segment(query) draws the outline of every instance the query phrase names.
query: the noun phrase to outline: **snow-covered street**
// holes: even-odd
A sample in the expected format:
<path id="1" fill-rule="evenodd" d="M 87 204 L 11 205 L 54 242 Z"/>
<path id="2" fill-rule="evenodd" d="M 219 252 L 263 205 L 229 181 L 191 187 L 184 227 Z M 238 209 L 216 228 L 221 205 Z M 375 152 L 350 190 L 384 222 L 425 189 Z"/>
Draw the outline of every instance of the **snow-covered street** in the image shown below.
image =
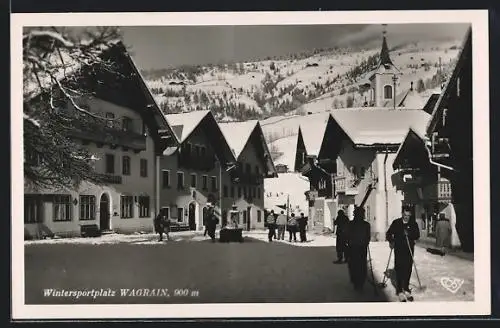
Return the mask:
<path id="1" fill-rule="evenodd" d="M 474 262 L 451 255 L 442 256 L 430 254 L 424 247 L 417 246 L 415 250 L 415 260 L 422 288 L 420 287 L 415 269 L 413 271 L 410 286 L 413 290 L 415 301 L 474 301 Z M 26 246 L 41 244 L 82 244 L 93 245 L 116 244 L 151 245 L 161 246 L 167 243 L 186 241 L 195 242 L 209 240 L 209 236 L 203 236 L 202 232 L 185 231 L 171 233 L 171 241 L 158 242 L 158 235 L 153 233 L 119 234 L 110 234 L 95 238 L 65 238 L 25 241 Z M 308 242 L 288 242 L 288 234 L 285 235 L 285 240 L 273 240 L 273 243 L 288 245 L 294 247 L 331 247 L 331 260 L 336 260 L 335 244 L 337 239 L 332 235 L 319 234 L 307 232 Z M 377 284 L 383 281 L 390 250 L 386 242 L 370 242 L 370 252 L 373 262 L 375 280 Z M 379 289 L 392 301 L 398 301 L 395 294 L 394 257 L 392 255 L 387 272 L 390 277 L 386 278 L 387 287 Z M 243 231 L 244 237 L 268 243 L 268 230 Z M 372 273 L 369 271 L 369 280 Z"/>

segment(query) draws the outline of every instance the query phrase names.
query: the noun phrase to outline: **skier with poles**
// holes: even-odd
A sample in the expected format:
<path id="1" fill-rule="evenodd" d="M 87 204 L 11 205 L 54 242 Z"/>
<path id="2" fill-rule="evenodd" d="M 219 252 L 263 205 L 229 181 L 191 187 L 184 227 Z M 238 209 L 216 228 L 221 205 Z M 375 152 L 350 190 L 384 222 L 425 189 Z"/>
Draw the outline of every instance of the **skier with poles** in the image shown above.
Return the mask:
<path id="1" fill-rule="evenodd" d="M 371 228 L 369 223 L 365 221 L 365 210 L 361 207 L 356 207 L 354 211 L 354 219 L 346 225 L 346 242 L 349 256 L 347 261 L 351 283 L 353 283 L 355 290 L 360 291 L 363 289 L 367 274 L 367 254 L 371 233 Z"/>
<path id="2" fill-rule="evenodd" d="M 397 283 L 396 290 L 400 302 L 413 301 L 413 297 L 410 290 L 409 285 L 412 269 L 414 262 L 413 256 L 414 252 L 415 241 L 420 238 L 420 234 L 418 226 L 415 220 L 411 218 L 411 211 L 408 205 L 404 205 L 402 211 L 402 217 L 394 220 L 390 226 L 386 234 L 386 238 L 394 252 L 394 266 L 396 274 L 396 279 Z"/>

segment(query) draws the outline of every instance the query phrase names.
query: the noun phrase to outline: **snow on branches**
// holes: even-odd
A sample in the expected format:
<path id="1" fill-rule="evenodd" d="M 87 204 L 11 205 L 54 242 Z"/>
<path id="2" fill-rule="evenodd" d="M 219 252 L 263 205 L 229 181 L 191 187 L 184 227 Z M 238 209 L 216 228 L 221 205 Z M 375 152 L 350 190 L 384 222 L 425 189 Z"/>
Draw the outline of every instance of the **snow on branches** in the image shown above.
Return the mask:
<path id="1" fill-rule="evenodd" d="M 84 180 L 100 183 L 102 178 L 94 169 L 95 156 L 69 138 L 67 133 L 73 122 L 62 114 L 61 107 L 69 104 L 81 114 L 78 119 L 83 122 L 89 119 L 101 118 L 79 105 L 79 99 L 92 94 L 81 81 L 84 72 L 93 72 L 93 70 L 105 70 L 113 72 L 114 64 L 102 58 L 102 52 L 117 43 L 120 36 L 118 28 L 112 27 L 100 27 L 84 29 L 77 28 L 33 27 L 23 29 L 23 116 L 25 161 L 24 166 L 24 175 L 27 182 L 39 187 L 71 186 Z"/>

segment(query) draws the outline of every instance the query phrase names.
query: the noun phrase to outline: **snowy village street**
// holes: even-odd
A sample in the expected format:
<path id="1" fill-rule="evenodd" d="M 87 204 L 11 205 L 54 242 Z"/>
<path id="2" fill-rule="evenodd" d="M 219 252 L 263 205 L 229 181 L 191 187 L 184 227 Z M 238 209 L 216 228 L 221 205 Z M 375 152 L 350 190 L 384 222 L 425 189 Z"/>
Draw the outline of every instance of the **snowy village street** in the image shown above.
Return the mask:
<path id="1" fill-rule="evenodd" d="M 108 235 L 96 238 L 67 238 L 25 242 L 26 288 L 26 304 L 119 303 L 209 303 L 284 302 L 356 302 L 395 301 L 394 287 L 389 280 L 386 288 L 378 288 L 376 295 L 372 284 L 367 284 L 363 292 L 355 292 L 349 282 L 346 264 L 337 265 L 332 263 L 335 258 L 335 239 L 330 235 L 310 234 L 308 243 L 290 243 L 286 241 L 267 242 L 266 231 L 251 231 L 244 234 L 246 240 L 242 243 L 212 243 L 199 232 L 180 232 L 172 234 L 172 241 L 159 243 L 154 234 Z M 442 257 L 427 253 L 424 248 L 417 247 L 416 260 L 423 290 L 419 290 L 416 275 L 412 276 L 411 283 L 416 301 L 472 301 L 474 297 L 473 274 L 473 262 L 450 255 Z M 372 242 L 370 246 L 373 259 L 375 280 L 380 283 L 387 261 L 389 250 L 386 243 Z M 72 297 L 44 296 L 48 288 L 55 291 L 68 290 L 115 291 L 114 296 L 102 292 L 94 299 L 90 297 Z M 169 297 L 165 294 L 152 296 L 121 294 L 124 290 L 136 288 L 145 293 L 168 289 Z M 175 290 L 184 290 L 189 296 L 182 296 Z M 458 287 L 453 291 L 453 279 L 457 279 Z M 391 259 L 389 273 L 394 265 Z M 448 284 L 446 289 L 441 280 Z"/>
<path id="2" fill-rule="evenodd" d="M 480 25 L 469 20 L 397 23 L 402 18 L 395 12 L 397 20 L 376 19 L 371 23 L 344 23 L 340 20 L 260 24 L 232 23 L 165 25 L 169 18 L 150 26 L 100 24 L 85 30 L 69 26 L 26 25 L 22 30 L 23 76 L 23 102 L 12 104 L 16 114 L 23 108 L 23 129 L 13 128 L 12 140 L 22 140 L 23 146 L 12 145 L 16 160 L 11 166 L 24 172 L 12 172 L 12 199 L 23 202 L 12 206 L 12 311 L 20 319 L 155 318 L 297 318 L 415 316 L 425 317 L 483 315 L 491 313 L 490 258 L 489 187 L 489 156 L 477 146 L 488 148 L 487 87 L 487 73 L 478 74 Z"/>

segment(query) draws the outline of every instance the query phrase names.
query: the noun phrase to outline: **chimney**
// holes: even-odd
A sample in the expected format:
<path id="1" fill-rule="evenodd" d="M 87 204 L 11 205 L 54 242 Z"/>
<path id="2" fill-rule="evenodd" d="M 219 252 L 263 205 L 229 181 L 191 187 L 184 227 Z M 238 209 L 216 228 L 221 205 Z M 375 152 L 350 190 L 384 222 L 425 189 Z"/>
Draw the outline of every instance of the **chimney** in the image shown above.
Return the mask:
<path id="1" fill-rule="evenodd" d="M 411 84 L 410 91 L 413 91 L 413 81 L 411 81 Z"/>

